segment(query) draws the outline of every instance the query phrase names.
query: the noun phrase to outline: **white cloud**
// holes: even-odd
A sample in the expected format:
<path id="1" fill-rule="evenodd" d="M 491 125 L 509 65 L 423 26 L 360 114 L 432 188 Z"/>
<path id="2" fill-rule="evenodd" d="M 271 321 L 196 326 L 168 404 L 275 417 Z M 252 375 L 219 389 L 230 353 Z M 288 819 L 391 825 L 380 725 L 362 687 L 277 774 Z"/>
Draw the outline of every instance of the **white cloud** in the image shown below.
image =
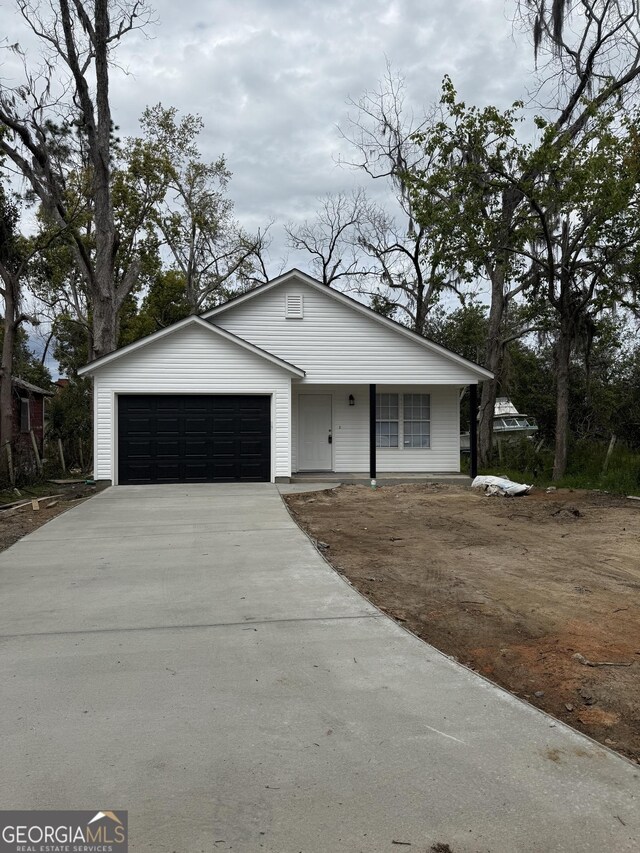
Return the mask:
<path id="1" fill-rule="evenodd" d="M 114 70 L 111 87 L 115 119 L 123 136 L 137 132 L 137 120 L 145 106 L 159 102 L 202 115 L 206 124 L 200 142 L 208 159 L 224 153 L 234 175 L 231 185 L 237 216 L 248 228 L 255 228 L 274 217 L 280 225 L 274 229 L 274 255 L 285 251 L 281 224 L 290 218 L 303 219 L 313 214 L 316 196 L 367 182 L 366 177 L 336 166 L 335 157 L 344 144 L 335 128 L 347 113 L 346 100 L 375 87 L 389 59 L 394 69 L 406 76 L 408 94 L 416 113 L 437 99 L 443 74 L 450 73 L 462 96 L 469 102 L 507 104 L 524 94 L 526 76 L 532 65 L 531 49 L 524 39 L 514 40 L 508 15 L 516 2 L 497 0 L 357 0 L 225 0 L 156 0 L 158 24 L 147 31 L 128 34 L 118 51 L 117 62 L 128 70 L 129 76 Z M 19 19 L 6 5 L 0 14 L 9 43 L 25 38 Z"/>

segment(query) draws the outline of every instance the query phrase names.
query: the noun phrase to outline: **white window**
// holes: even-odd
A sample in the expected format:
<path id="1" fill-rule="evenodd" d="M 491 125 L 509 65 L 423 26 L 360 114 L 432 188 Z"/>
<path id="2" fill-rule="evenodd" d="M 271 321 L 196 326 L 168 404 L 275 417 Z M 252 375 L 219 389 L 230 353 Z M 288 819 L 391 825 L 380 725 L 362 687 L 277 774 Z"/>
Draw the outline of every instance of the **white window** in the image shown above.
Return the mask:
<path id="1" fill-rule="evenodd" d="M 399 447 L 399 394 L 376 394 L 376 446 L 380 448 Z"/>
<path id="2" fill-rule="evenodd" d="M 285 298 L 285 317 L 289 319 L 301 319 L 304 315 L 303 296 L 300 294 L 287 294 Z"/>
<path id="3" fill-rule="evenodd" d="M 403 394 L 403 447 L 408 448 L 430 448 L 430 394 Z"/>
<path id="4" fill-rule="evenodd" d="M 376 447 L 381 448 L 420 448 L 424 449 L 430 447 L 430 394 L 406 394 L 402 395 L 382 393 L 376 395 Z"/>

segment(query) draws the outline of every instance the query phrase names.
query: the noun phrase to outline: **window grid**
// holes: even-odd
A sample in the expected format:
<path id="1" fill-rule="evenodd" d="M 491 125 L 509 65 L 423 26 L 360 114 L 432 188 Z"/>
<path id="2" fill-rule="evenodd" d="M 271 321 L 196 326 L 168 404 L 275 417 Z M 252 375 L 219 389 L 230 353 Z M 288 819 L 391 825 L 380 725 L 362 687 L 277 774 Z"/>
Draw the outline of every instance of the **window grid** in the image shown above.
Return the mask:
<path id="1" fill-rule="evenodd" d="M 376 394 L 376 446 L 380 448 L 397 448 L 399 445 L 399 394 Z"/>
<path id="2" fill-rule="evenodd" d="M 396 394 L 382 393 L 376 395 L 376 446 L 383 449 L 404 447 L 410 449 L 428 449 L 430 445 L 430 394 Z M 400 426 L 402 422 L 402 444 L 400 437 Z"/>
<path id="3" fill-rule="evenodd" d="M 403 446 L 407 448 L 420 448 L 424 449 L 430 447 L 430 394 L 403 394 Z"/>

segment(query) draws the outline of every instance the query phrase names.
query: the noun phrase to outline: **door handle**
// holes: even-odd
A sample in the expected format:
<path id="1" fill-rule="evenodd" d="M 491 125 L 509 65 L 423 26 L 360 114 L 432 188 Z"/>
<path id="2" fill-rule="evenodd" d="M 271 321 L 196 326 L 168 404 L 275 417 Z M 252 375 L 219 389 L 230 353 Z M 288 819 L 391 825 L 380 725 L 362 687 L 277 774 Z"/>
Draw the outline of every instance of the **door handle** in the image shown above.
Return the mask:
<path id="1" fill-rule="evenodd" d="M 328 436 L 328 443 L 331 444 L 332 444 L 332 436 L 330 433 Z"/>

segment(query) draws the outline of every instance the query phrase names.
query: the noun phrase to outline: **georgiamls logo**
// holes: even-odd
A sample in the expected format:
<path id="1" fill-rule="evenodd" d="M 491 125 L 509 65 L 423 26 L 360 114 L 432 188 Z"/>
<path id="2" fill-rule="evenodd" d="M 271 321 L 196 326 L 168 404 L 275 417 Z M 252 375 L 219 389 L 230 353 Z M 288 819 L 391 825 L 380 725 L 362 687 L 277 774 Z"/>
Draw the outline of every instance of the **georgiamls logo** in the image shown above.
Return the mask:
<path id="1" fill-rule="evenodd" d="M 52 853 L 76 853 L 81 850 L 85 853 L 127 853 L 127 831 L 128 815 L 126 811 L 105 810 L 91 811 L 0 811 L 0 853 Z"/>

